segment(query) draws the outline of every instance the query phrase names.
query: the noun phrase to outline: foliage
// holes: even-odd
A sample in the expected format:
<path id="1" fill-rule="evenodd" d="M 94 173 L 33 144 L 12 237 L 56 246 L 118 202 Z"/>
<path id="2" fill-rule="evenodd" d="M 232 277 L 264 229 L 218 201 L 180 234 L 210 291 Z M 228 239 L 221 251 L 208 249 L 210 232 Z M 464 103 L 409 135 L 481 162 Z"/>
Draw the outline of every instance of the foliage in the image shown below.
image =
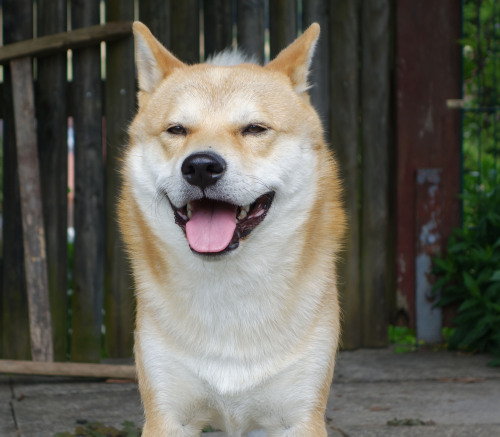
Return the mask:
<path id="1" fill-rule="evenodd" d="M 463 67 L 465 111 L 463 113 L 463 184 L 466 195 L 463 200 L 464 212 L 464 225 L 469 226 L 474 226 L 477 213 L 474 209 L 474 199 L 466 194 L 481 190 L 489 193 L 499 182 L 498 176 L 500 152 L 499 102 L 500 92 L 500 31 L 499 33 L 500 7 L 495 0 L 465 0 L 463 10 L 463 38 L 461 42 L 463 47 Z"/>
<path id="2" fill-rule="evenodd" d="M 404 353 L 415 352 L 423 348 L 430 348 L 433 350 L 440 350 L 446 347 L 449 339 L 454 332 L 454 328 L 443 327 L 442 330 L 443 343 L 435 344 L 427 344 L 422 340 L 417 340 L 416 331 L 405 326 L 397 326 L 389 325 L 388 332 L 389 343 L 394 345 L 394 353 Z"/>
<path id="3" fill-rule="evenodd" d="M 446 306 L 452 304 L 458 305 L 458 313 L 453 322 L 456 328 L 449 341 L 450 348 L 491 353 L 497 358 L 490 365 L 500 365 L 500 185 L 488 193 L 484 192 L 476 193 L 475 199 L 470 199 L 483 213 L 478 217 L 476 226 L 456 229 L 448 242 L 446 254 L 434 259 L 434 273 L 440 277 L 433 287 L 435 292 L 440 290 L 441 294 L 438 306 Z"/>
<path id="4" fill-rule="evenodd" d="M 499 27 L 500 15 L 500 6 L 496 0 L 465 0 L 463 10 L 463 69 L 465 109 L 463 113 L 463 227 L 455 231 L 448 242 L 446 254 L 434 259 L 434 272 L 439 278 L 434 287 L 435 292 L 441 291 L 439 306 L 454 305 L 458 308 L 456 317 L 453 322 L 456 328 L 448 341 L 450 348 L 492 353 L 496 358 L 490 365 L 500 365 L 500 186 L 499 167 L 500 121 L 499 114 L 500 78 L 499 63 L 500 37 Z"/>
<path id="5" fill-rule="evenodd" d="M 416 351 L 418 346 L 416 337 L 415 330 L 409 328 L 404 326 L 394 326 L 390 325 L 388 333 L 389 343 L 395 345 L 394 349 L 395 353 L 403 353 L 412 352 Z"/>
<path id="6" fill-rule="evenodd" d="M 483 107 L 494 107 L 498 102 L 498 90 L 496 81 L 497 57 L 500 48 L 498 42 L 499 35 L 497 22 L 500 12 L 500 7 L 495 0 L 465 0 L 463 10 L 463 37 L 461 41 L 463 48 L 463 73 L 466 96 L 474 96 L 473 99 Z"/>

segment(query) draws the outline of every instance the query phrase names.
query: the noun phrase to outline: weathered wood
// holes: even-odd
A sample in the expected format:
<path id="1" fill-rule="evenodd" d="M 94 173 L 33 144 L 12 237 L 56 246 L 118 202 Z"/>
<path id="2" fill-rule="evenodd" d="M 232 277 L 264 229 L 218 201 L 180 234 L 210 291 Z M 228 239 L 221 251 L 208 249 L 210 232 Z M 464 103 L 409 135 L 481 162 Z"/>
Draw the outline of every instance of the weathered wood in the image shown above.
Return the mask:
<path id="1" fill-rule="evenodd" d="M 30 327 L 30 334 L 32 358 L 36 361 L 53 361 L 52 335 L 46 259 L 45 238 L 41 197 L 40 177 L 36 134 L 34 97 L 32 75 L 32 61 L 30 57 L 11 61 L 12 85 L 19 179 L 23 228 L 23 238 Z"/>
<path id="2" fill-rule="evenodd" d="M 342 15 L 342 6 L 345 10 L 346 6 L 341 5 L 347 2 L 332 2 L 328 0 L 310 0 L 303 3 L 303 17 L 302 26 L 305 30 L 312 22 L 317 22 L 321 27 L 320 38 L 316 47 L 314 57 L 311 66 L 311 71 L 309 79 L 311 86 L 309 93 L 311 97 L 311 101 L 318 112 L 322 120 L 327 140 L 331 143 L 330 112 L 330 79 L 334 74 L 335 69 L 342 69 L 344 67 L 335 63 L 330 66 L 330 59 L 338 53 L 340 58 L 335 61 L 345 62 L 340 57 L 340 53 L 344 53 L 344 48 L 348 45 L 350 50 L 353 50 L 353 45 L 357 40 L 357 34 L 350 33 L 348 37 L 354 37 L 354 40 L 345 38 L 348 35 L 341 35 L 339 30 L 330 24 L 330 3 L 335 6 L 335 13 L 331 20 L 343 28 L 347 26 L 353 26 L 351 22 L 344 23 L 341 19 L 335 18 Z M 356 2 L 350 2 L 352 8 L 356 9 Z M 344 87 L 343 82 L 339 84 L 337 82 L 338 78 L 337 76 L 334 83 Z M 335 34 L 331 43 L 330 42 L 332 32 L 336 33 Z M 351 78 L 355 70 L 349 70 Z M 353 67 L 351 63 L 351 67 L 345 67 L 346 70 Z M 354 50 L 355 56 L 358 50 Z"/>
<path id="3" fill-rule="evenodd" d="M 149 27 L 149 28 L 153 34 L 165 47 L 170 48 L 171 40 L 170 36 L 171 6 L 171 0 L 141 0 L 139 3 L 139 20 Z"/>
<path id="4" fill-rule="evenodd" d="M 341 304 L 343 316 L 342 339 L 341 346 L 346 349 L 353 349 L 361 346 L 362 339 L 360 274 L 359 195 L 359 115 L 358 111 L 359 91 L 359 59 L 358 55 L 359 39 L 359 14 L 358 3 L 350 0 L 337 0 L 331 4 L 330 16 L 331 22 L 329 46 L 330 53 L 330 65 L 326 68 L 331 72 L 328 77 L 330 92 L 330 106 L 329 110 L 323 106 L 324 110 L 330 113 L 330 134 L 332 147 L 339 161 L 341 175 L 344 187 L 344 203 L 347 210 L 349 227 L 342 261 L 339 267 Z M 317 97 L 322 100 L 328 100 L 321 96 Z M 319 9 L 320 14 L 325 9 Z"/>
<path id="5" fill-rule="evenodd" d="M 203 8 L 204 16 L 204 32 L 205 54 L 205 58 L 226 48 L 231 47 L 233 38 L 233 2 L 224 0 L 204 0 Z"/>
<path id="6" fill-rule="evenodd" d="M 418 168 L 443 168 L 441 183 L 443 192 L 442 217 L 440 233 L 445 242 L 454 227 L 460 226 L 460 201 L 458 196 L 460 189 L 460 111 L 447 109 L 447 99 L 459 99 L 462 87 L 460 71 L 462 47 L 459 42 L 461 30 L 461 2 L 424 0 L 417 2 L 410 0 L 399 0 L 396 10 L 396 34 L 397 42 L 395 82 L 397 88 L 393 94 L 397 96 L 395 112 L 397 155 L 397 265 L 397 308 L 400 321 L 415 328 L 415 246 L 416 212 L 413 200 L 416 194 L 415 175 Z M 446 322 L 448 314 L 444 311 L 443 318 Z"/>
<path id="7" fill-rule="evenodd" d="M 104 172 L 103 163 L 101 67 L 100 47 L 92 47 L 73 51 L 73 89 L 75 105 L 73 109 L 75 144 L 75 214 L 74 218 L 75 232 L 74 257 L 74 288 L 72 298 L 72 331 L 70 356 L 73 361 L 99 361 L 101 354 L 101 337 L 103 293 L 104 227 Z M 99 22 L 99 0 L 91 0 L 84 2 L 73 2 L 72 7 L 72 24 L 74 28 L 91 26 Z"/>
<path id="8" fill-rule="evenodd" d="M 265 0 L 241 0 L 237 2 L 237 33 L 238 47 L 247 54 L 255 56 L 258 62 L 263 63 L 265 59 L 264 43 L 265 43 Z"/>
<path id="9" fill-rule="evenodd" d="M 269 23 L 270 45 L 270 59 L 274 58 L 279 52 L 294 40 L 297 36 L 298 29 L 297 24 L 297 7 L 296 2 L 285 0 L 274 0 L 269 3 Z"/>
<path id="10" fill-rule="evenodd" d="M 390 150 L 390 119 L 389 106 L 391 95 L 389 62 L 390 58 L 390 0 L 364 0 L 361 7 L 361 60 L 363 68 L 361 75 L 361 111 L 362 177 L 361 256 L 362 262 L 361 267 L 363 346 L 376 347 L 387 345 L 387 330 L 389 318 L 388 299 L 391 291 L 393 261 L 391 248 L 390 184 L 391 171 Z"/>
<path id="11" fill-rule="evenodd" d="M 67 56 L 65 52 L 38 59 L 38 77 L 36 91 L 36 100 L 38 144 L 41 178 L 42 200 L 46 242 L 48 278 L 53 338 L 54 360 L 66 360 L 68 351 L 68 313 L 67 282 L 68 271 L 67 246 L 68 168 L 66 88 L 67 84 Z M 65 32 L 67 23 L 66 0 L 38 0 L 38 34 L 41 36 Z"/>
<path id="12" fill-rule="evenodd" d="M 135 309 L 132 282 L 130 275 L 131 270 L 118 229 L 116 204 L 121 183 L 119 168 L 123 150 L 128 143 L 126 127 L 132 118 L 135 110 L 135 75 L 133 38 L 128 38 L 118 41 L 107 43 L 106 74 L 106 106 L 105 110 L 106 126 L 106 165 L 105 169 L 106 181 L 106 243 L 105 276 L 105 317 L 106 327 L 105 346 L 108 357 L 131 357 L 133 349 L 133 337 Z M 129 20 L 133 18 L 134 10 L 134 0 L 115 0 L 107 2 L 107 20 Z"/>
<path id="13" fill-rule="evenodd" d="M 102 41 L 110 41 L 128 36 L 132 33 L 132 22 L 115 22 L 102 25 L 96 25 L 85 28 L 53 35 L 50 35 L 38 38 L 10 44 L 0 47 L 0 64 L 8 62 L 14 59 L 30 56 L 41 57 L 68 50 L 91 46 L 99 43 Z"/>
<path id="14" fill-rule="evenodd" d="M 14 118 L 10 68 L 8 64 L 4 68 L 4 89 L 2 106 L 4 111 L 4 122 L 3 188 L 3 241 L 2 307 L 1 322 L 2 354 L 4 358 L 19 359 L 31 359 L 28 306 L 26 289 L 21 214 Z M 32 37 L 33 21 L 32 0 L 3 0 L 3 18 L 4 44 L 9 44 Z"/>
<path id="15" fill-rule="evenodd" d="M 0 373 L 7 374 L 18 374 L 29 375 L 52 376 L 84 377 L 101 378 L 105 378 L 128 379 L 135 380 L 136 376 L 135 366 L 131 365 L 95 364 L 87 363 L 53 362 L 39 362 L 16 360 L 0 360 Z"/>
<path id="16" fill-rule="evenodd" d="M 199 4 L 198 0 L 185 0 L 183 1 L 173 1 L 171 4 L 171 15 L 173 18 L 170 23 L 171 31 L 171 39 L 170 43 L 171 51 L 180 59 L 184 62 L 192 64 L 200 62 L 199 27 Z"/>

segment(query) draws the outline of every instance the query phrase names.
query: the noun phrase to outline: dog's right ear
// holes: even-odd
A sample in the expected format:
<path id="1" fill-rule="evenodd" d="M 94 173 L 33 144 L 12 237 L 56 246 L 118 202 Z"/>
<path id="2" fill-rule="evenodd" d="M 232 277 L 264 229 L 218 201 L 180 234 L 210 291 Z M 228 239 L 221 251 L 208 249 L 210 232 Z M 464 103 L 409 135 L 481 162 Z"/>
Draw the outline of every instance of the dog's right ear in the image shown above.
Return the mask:
<path id="1" fill-rule="evenodd" d="M 179 60 L 172 54 L 155 38 L 147 27 L 142 23 L 137 21 L 133 23 L 133 30 L 135 41 L 135 57 L 138 74 L 138 82 L 140 91 L 147 93 L 151 93 L 158 87 L 162 80 L 170 74 L 175 69 L 187 66 Z"/>

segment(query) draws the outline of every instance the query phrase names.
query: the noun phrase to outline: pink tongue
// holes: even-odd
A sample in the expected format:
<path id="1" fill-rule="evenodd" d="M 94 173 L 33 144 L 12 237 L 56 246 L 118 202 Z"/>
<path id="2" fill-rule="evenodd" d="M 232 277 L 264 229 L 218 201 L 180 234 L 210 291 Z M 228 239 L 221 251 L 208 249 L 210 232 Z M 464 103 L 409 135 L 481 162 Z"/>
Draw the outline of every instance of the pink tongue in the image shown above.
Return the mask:
<path id="1" fill-rule="evenodd" d="M 219 252 L 225 249 L 231 241 L 236 227 L 236 206 L 226 203 L 203 199 L 192 203 L 192 216 L 186 224 L 186 235 L 191 248 L 198 252 Z"/>

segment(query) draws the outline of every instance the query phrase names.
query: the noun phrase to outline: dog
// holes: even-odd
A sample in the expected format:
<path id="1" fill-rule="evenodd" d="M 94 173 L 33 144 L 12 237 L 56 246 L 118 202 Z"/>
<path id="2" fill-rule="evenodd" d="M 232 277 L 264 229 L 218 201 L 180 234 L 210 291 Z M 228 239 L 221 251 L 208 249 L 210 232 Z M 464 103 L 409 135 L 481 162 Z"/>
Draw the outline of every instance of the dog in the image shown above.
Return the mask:
<path id="1" fill-rule="evenodd" d="M 129 144 L 123 158 L 123 185 L 119 202 L 119 224 L 133 268 L 137 303 L 135 354 L 140 392 L 145 414 L 143 437 L 199 436 L 207 424 L 232 436 L 326 437 L 325 415 L 339 337 L 339 310 L 335 265 L 341 251 L 345 222 L 337 164 L 325 141 L 320 119 L 309 101 L 307 77 L 320 26 L 315 23 L 265 67 L 244 61 L 239 55 L 226 52 L 205 64 L 185 65 L 158 42 L 143 23 L 133 23 L 138 79 L 138 111 L 129 128 Z"/>

